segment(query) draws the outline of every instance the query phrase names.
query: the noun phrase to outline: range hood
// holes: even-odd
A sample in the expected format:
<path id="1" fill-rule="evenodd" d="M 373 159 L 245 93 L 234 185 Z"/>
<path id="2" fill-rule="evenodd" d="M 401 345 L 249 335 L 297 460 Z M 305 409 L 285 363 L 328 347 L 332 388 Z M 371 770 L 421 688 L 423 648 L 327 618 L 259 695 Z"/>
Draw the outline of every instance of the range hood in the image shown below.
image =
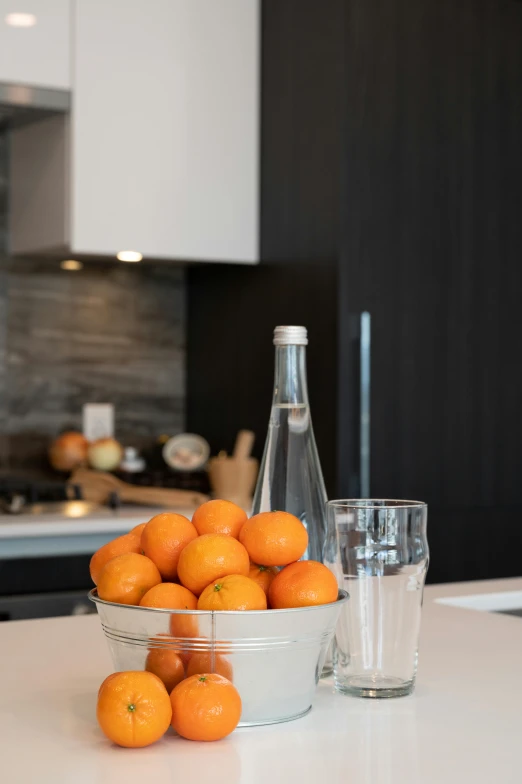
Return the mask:
<path id="1" fill-rule="evenodd" d="M 0 129 L 19 127 L 58 114 L 63 114 L 69 112 L 71 101 L 70 92 L 66 90 L 52 89 L 31 86 L 0 82 Z"/>

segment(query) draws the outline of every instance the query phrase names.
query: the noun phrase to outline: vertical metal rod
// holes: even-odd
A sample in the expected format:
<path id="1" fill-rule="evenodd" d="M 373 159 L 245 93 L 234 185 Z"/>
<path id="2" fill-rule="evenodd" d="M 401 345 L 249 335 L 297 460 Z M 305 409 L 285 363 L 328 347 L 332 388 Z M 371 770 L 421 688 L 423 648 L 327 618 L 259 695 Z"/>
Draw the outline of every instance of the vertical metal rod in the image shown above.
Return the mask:
<path id="1" fill-rule="evenodd" d="M 370 498 L 370 379 L 371 337 L 371 317 L 369 312 L 362 312 L 360 319 L 360 493 L 362 498 Z"/>

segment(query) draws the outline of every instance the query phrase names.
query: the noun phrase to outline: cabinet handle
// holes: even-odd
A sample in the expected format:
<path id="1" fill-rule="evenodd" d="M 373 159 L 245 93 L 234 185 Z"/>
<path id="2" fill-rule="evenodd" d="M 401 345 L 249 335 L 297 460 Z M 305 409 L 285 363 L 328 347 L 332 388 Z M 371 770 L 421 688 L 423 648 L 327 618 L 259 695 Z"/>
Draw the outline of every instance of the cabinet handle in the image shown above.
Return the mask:
<path id="1" fill-rule="evenodd" d="M 360 319 L 360 430 L 359 436 L 360 452 L 360 493 L 362 498 L 370 498 L 370 430 L 371 418 L 370 414 L 371 354 L 371 317 L 369 311 L 361 312 Z"/>

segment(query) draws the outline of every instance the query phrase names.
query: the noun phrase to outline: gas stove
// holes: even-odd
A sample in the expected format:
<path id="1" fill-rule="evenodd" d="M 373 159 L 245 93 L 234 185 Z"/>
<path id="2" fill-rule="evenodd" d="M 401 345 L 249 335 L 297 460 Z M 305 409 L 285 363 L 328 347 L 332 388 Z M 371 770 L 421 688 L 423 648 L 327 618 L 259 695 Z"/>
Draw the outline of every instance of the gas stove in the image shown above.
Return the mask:
<path id="1" fill-rule="evenodd" d="M 24 558 L 3 560 L 0 548 L 0 621 L 85 613 L 92 611 L 86 595 L 90 587 L 89 570 L 90 556 L 68 556 Z M 0 521 L 9 515 L 24 514 L 43 515 L 47 514 L 78 518 L 91 514 L 96 505 L 85 502 L 82 498 L 80 488 L 59 480 L 31 480 L 14 477 L 0 477 Z"/>
<path id="2" fill-rule="evenodd" d="M 81 517 L 86 516 L 101 508 L 100 505 L 87 502 L 83 500 L 80 486 L 63 481 L 29 480 L 12 477 L 1 477 L 0 482 L 0 514 L 8 514 L 12 515 L 21 514 L 56 514 L 73 517 Z M 114 509 L 120 507 L 120 500 L 117 493 L 113 493 L 110 498 L 108 506 Z"/>

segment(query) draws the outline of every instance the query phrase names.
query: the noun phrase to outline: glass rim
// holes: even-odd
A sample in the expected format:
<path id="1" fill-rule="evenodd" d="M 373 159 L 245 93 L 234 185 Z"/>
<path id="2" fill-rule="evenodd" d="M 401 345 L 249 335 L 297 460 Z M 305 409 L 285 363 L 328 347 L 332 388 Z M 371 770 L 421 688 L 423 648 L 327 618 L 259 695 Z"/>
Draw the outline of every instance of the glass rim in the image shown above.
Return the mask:
<path id="1" fill-rule="evenodd" d="M 391 509 L 414 508 L 420 508 L 427 507 L 427 503 L 421 501 L 397 499 L 371 498 L 366 499 L 349 498 L 351 499 L 339 499 L 328 501 L 327 506 L 334 508 L 369 509 Z"/>

